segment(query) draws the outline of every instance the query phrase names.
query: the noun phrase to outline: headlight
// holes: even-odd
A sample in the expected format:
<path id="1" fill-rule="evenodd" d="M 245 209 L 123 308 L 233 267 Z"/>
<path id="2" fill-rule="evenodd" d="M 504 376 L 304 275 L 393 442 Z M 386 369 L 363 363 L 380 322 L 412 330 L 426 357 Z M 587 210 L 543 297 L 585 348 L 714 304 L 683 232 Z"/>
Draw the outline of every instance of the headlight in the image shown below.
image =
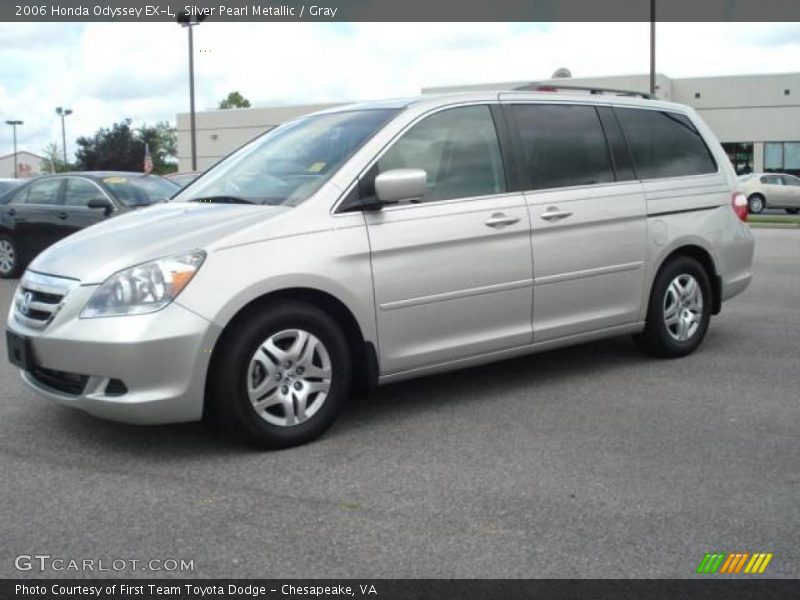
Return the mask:
<path id="1" fill-rule="evenodd" d="M 107 279 L 93 294 L 80 316 L 82 318 L 145 314 L 160 310 L 172 302 L 191 280 L 204 261 L 206 254 L 202 251 L 196 251 L 191 253 L 167 257 L 138 265 L 118 272 Z"/>

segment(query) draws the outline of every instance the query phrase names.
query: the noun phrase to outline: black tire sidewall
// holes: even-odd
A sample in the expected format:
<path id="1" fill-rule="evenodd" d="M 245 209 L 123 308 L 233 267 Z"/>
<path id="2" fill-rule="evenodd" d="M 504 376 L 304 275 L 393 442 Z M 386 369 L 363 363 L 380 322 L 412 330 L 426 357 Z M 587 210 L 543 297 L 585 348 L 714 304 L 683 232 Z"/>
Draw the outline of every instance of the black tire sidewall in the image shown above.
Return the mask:
<path id="1" fill-rule="evenodd" d="M 645 334 L 653 352 L 659 356 L 674 357 L 684 356 L 694 351 L 704 339 L 710 323 L 712 302 L 710 281 L 707 272 L 699 262 L 691 257 L 683 256 L 674 259 L 664 266 L 656 277 L 651 296 L 648 309 L 647 325 Z M 703 312 L 698 328 L 695 333 L 690 339 L 683 342 L 676 340 L 670 335 L 663 317 L 663 302 L 668 287 L 675 278 L 683 274 L 690 275 L 696 279 L 701 289 L 703 304 Z"/>
<path id="2" fill-rule="evenodd" d="M 318 437 L 331 426 L 343 407 L 350 393 L 352 366 L 347 340 L 336 322 L 328 315 L 310 304 L 299 302 L 287 302 L 265 307 L 238 320 L 224 336 L 211 373 L 213 396 L 210 400 L 215 403 L 213 414 L 219 417 L 227 428 L 245 441 L 269 448 L 283 448 L 305 443 Z M 303 423 L 288 427 L 277 426 L 269 423 L 257 415 L 248 398 L 246 387 L 246 373 L 249 363 L 259 344 L 272 335 L 284 329 L 302 329 L 316 336 L 326 346 L 331 362 L 332 373 L 330 390 L 320 410 Z"/>
<path id="3" fill-rule="evenodd" d="M 0 278 L 13 278 L 18 276 L 20 260 L 18 248 L 13 238 L 6 234 L 0 234 L 0 240 L 6 241 L 11 244 L 14 252 L 14 263 L 10 271 L 4 273 L 0 271 Z"/>

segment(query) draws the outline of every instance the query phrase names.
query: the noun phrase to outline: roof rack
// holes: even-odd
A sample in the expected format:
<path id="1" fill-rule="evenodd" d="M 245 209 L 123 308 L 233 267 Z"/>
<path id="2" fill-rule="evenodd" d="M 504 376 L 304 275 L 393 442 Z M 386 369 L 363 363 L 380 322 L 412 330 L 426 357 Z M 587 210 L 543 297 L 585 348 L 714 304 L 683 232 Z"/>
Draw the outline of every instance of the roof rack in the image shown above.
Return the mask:
<path id="1" fill-rule="evenodd" d="M 587 86 L 563 85 L 550 82 L 534 82 L 513 88 L 513 91 L 531 91 L 554 92 L 562 90 L 571 91 L 585 91 L 593 95 L 599 95 L 606 94 L 622 96 L 634 96 L 649 99 L 655 99 L 654 96 L 648 93 L 630 90 L 625 90 L 610 88 Z"/>

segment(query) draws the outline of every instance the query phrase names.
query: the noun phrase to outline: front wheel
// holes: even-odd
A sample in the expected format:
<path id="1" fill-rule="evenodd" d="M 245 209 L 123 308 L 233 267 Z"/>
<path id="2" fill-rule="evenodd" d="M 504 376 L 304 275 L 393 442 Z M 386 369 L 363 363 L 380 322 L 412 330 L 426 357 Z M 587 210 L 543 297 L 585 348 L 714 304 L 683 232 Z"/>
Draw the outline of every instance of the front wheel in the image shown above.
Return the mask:
<path id="1" fill-rule="evenodd" d="M 765 200 L 760 194 L 754 194 L 748 198 L 748 209 L 751 214 L 757 214 L 761 213 L 764 209 L 766 205 Z"/>
<path id="2" fill-rule="evenodd" d="M 352 366 L 351 357 L 345 336 L 334 320 L 324 312 L 307 303 L 290 301 L 266 306 L 261 311 L 239 318 L 224 335 L 216 352 L 211 374 L 210 389 L 211 414 L 220 419 L 225 427 L 246 441 L 268 448 L 284 448 L 309 442 L 318 437 L 331 426 L 343 407 L 350 391 Z"/>
<path id="3" fill-rule="evenodd" d="M 645 331 L 635 338 L 644 351 L 654 356 L 671 358 L 684 356 L 694 351 L 701 343 L 707 331 L 710 320 L 712 300 L 709 277 L 702 265 L 693 258 L 684 256 L 675 258 L 662 267 L 654 282 L 649 302 Z"/>
<path id="4" fill-rule="evenodd" d="M 20 260 L 17 248 L 15 242 L 10 236 L 4 234 L 0 236 L 0 278 L 11 278 L 18 277 L 20 272 Z"/>

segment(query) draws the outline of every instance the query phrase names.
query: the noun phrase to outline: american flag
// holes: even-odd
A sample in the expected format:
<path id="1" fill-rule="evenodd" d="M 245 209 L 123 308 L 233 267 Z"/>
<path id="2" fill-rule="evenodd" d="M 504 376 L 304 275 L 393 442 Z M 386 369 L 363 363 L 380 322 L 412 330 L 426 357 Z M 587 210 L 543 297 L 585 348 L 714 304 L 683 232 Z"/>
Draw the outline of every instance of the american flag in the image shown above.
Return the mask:
<path id="1" fill-rule="evenodd" d="M 150 173 L 153 168 L 153 164 L 149 147 L 149 143 L 146 143 L 145 148 L 145 153 L 143 169 L 146 174 Z"/>

